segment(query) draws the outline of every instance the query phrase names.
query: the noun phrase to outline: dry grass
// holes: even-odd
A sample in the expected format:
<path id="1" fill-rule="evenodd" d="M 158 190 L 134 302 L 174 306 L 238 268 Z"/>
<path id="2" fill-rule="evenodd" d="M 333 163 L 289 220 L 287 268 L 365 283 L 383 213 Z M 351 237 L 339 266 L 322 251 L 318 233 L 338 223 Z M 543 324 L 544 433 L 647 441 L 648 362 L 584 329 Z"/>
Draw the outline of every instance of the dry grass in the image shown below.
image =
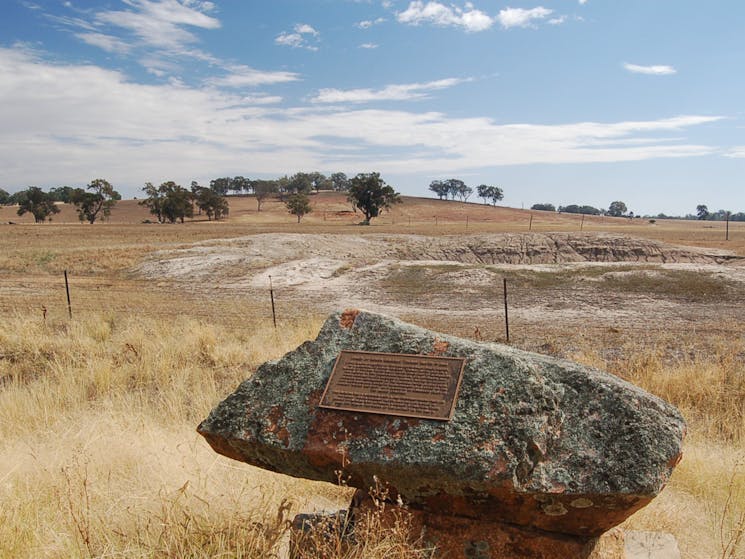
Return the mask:
<path id="1" fill-rule="evenodd" d="M 697 347 L 689 341 L 679 340 L 678 351 L 671 357 L 669 340 L 628 341 L 621 358 L 605 359 L 597 349 L 585 348 L 576 350 L 570 357 L 590 365 L 606 369 L 636 384 L 676 405 L 687 419 L 689 429 L 683 460 L 676 469 L 666 490 L 650 505 L 632 517 L 626 524 L 629 528 L 670 532 L 676 535 L 685 557 L 702 558 L 720 557 L 733 559 L 745 557 L 743 534 L 745 526 L 745 370 L 742 365 L 745 354 L 745 340 L 730 340 L 707 348 Z"/>
<path id="2" fill-rule="evenodd" d="M 270 202 L 259 216 L 251 198 L 232 202 L 230 221 L 222 223 L 193 222 L 180 226 L 139 224 L 147 215 L 132 201 L 117 207 L 110 224 L 62 224 L 64 213 L 52 224 L 0 226 L 0 457 L 0 557 L 271 557 L 282 545 L 286 518 L 311 504 L 344 504 L 345 493 L 332 487 L 275 475 L 218 457 L 193 431 L 198 421 L 258 365 L 315 336 L 321 317 L 287 320 L 295 310 L 281 306 L 280 335 L 272 327 L 268 302 L 174 291 L 167 282 L 155 285 L 131 276 L 129 270 L 151 251 L 206 240 L 264 232 L 400 232 L 432 235 L 527 230 L 530 212 L 411 198 L 368 228 L 356 227 L 342 198 L 323 195 L 315 198 L 316 210 L 298 226 L 278 202 Z M 742 534 L 745 497 L 744 343 L 742 336 L 701 326 L 691 339 L 659 336 L 643 339 L 631 329 L 605 332 L 562 331 L 562 325 L 545 325 L 561 332 L 547 340 L 548 330 L 520 332 L 522 346 L 567 356 L 605 368 L 677 404 L 690 422 L 685 456 L 664 493 L 627 523 L 633 527 L 674 532 L 686 558 L 745 558 Z M 720 229 L 699 223 L 587 218 L 584 230 L 622 232 L 675 243 L 730 249 L 745 255 L 745 227 L 732 223 L 730 243 L 723 241 Z M 363 545 L 340 552 L 347 558 L 418 557 L 416 548 L 404 546 L 405 528 L 398 533 L 373 531 Z M 534 212 L 533 231 L 578 231 L 579 218 Z M 67 320 L 61 270 L 72 272 L 74 321 Z M 469 335 L 474 327 L 451 318 L 423 326 Z M 433 277 L 393 277 L 404 284 Z M 0 218 L 19 222 L 4 208 Z M 681 287 L 690 294 L 697 278 Z"/>
<path id="3" fill-rule="evenodd" d="M 4 321 L 0 330 L 0 441 L 0 503 L 0 557 L 213 557 L 227 552 L 233 557 L 266 557 L 279 544 L 290 509 L 317 495 L 333 499 L 336 495 L 332 489 L 271 474 L 217 457 L 193 430 L 200 419 L 258 363 L 277 356 L 316 334 L 317 321 L 283 325 L 282 337 L 268 324 L 250 323 L 237 332 L 187 319 L 175 322 L 104 316 L 69 323 L 14 317 Z M 282 501 L 286 495 L 293 495 L 292 507 Z"/>
<path id="4" fill-rule="evenodd" d="M 195 424 L 258 363 L 278 356 L 315 335 L 320 319 L 283 325 L 280 337 L 268 321 L 249 322 L 239 329 L 213 325 L 186 318 L 176 321 L 110 315 L 72 321 L 13 316 L 0 325 L 0 455 L 0 557 L 271 557 L 282 545 L 288 516 L 319 497 L 343 506 L 345 495 L 331 486 L 278 476 L 216 456 L 194 433 Z M 745 448 L 745 431 L 741 405 L 745 388 L 739 357 L 744 347 L 724 345 L 708 354 L 694 352 L 671 362 L 652 341 L 643 348 L 628 348 L 629 358 L 606 362 L 588 348 L 574 355 L 578 360 L 605 366 L 679 405 L 691 423 L 686 455 L 665 492 L 627 524 L 636 528 L 672 531 L 688 557 L 742 557 L 742 544 L 725 556 L 721 547 L 732 541 L 741 525 L 745 496 L 745 469 L 736 463 Z M 356 547 L 340 550 L 338 558 L 421 557 L 415 547 L 406 547 L 403 528 L 397 534 L 375 529 Z"/>

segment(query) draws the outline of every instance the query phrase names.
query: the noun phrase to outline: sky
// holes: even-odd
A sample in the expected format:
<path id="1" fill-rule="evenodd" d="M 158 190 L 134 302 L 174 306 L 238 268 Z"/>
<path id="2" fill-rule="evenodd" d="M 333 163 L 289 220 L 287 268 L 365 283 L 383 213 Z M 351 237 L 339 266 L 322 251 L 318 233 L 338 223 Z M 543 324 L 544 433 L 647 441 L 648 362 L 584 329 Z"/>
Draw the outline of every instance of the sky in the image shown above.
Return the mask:
<path id="1" fill-rule="evenodd" d="M 682 0 L 433 1 L 422 0 L 0 0 L 0 188 L 12 192 L 28 187 L 84 186 L 96 178 L 107 178 L 126 199 L 140 195 L 144 183 L 173 180 L 185 186 L 225 176 L 272 178 L 301 171 L 360 173 L 374 171 L 405 195 L 435 196 L 427 189 L 433 180 L 459 178 L 471 186 L 495 184 L 505 191 L 504 205 L 529 208 L 533 203 L 576 204 L 607 208 L 613 200 L 624 201 L 630 211 L 645 215 L 695 213 L 697 206 L 745 212 L 745 1 L 723 0 L 705 3 Z"/>

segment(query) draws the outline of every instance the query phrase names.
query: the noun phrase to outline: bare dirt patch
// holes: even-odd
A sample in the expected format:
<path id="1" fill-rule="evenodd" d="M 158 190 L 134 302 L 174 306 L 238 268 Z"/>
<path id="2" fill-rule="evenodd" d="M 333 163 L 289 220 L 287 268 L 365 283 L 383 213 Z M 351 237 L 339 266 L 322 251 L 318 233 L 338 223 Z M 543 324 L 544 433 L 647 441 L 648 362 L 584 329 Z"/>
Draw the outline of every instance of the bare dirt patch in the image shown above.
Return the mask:
<path id="1" fill-rule="evenodd" d="M 346 235 L 322 234 L 265 234 L 197 243 L 189 247 L 157 252 L 136 271 L 150 279 L 175 281 L 183 289 L 195 292 L 208 288 L 260 298 L 272 279 L 278 300 L 293 313 L 324 312 L 345 307 L 359 307 L 400 316 L 445 317 L 454 322 L 498 322 L 503 314 L 502 279 L 508 278 L 512 319 L 525 325 L 555 325 L 611 328 L 622 321 L 627 327 L 655 324 L 662 328 L 673 319 L 678 325 L 706 319 L 739 318 L 739 302 L 745 295 L 745 269 L 741 258 L 722 250 L 675 246 L 657 241 L 612 234 L 524 233 L 436 236 L 390 234 Z"/>

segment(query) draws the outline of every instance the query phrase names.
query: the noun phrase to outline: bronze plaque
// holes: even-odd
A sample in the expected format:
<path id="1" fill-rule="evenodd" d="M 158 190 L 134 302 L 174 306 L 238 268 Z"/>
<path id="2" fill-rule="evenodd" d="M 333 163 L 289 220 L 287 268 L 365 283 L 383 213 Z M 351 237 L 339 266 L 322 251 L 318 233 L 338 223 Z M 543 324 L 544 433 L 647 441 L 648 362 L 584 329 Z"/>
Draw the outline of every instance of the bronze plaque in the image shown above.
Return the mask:
<path id="1" fill-rule="evenodd" d="M 466 359 L 462 358 L 424 356 L 420 355 L 381 353 L 343 350 L 338 357 L 319 405 L 324 408 L 449 421 L 452 417 Z"/>

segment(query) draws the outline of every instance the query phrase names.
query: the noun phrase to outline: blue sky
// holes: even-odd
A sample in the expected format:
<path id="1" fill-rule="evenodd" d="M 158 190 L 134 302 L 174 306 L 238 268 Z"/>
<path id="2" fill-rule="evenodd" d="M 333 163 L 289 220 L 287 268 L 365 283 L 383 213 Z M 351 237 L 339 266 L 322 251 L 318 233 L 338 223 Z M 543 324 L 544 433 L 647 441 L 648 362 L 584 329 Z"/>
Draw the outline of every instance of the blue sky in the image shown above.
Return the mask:
<path id="1" fill-rule="evenodd" d="M 693 214 L 697 205 L 745 212 L 745 3 L 734 0 L 707 3 L 665 0 L 470 1 L 464 2 L 393 0 L 3 0 L 0 40 L 0 187 L 11 192 L 29 186 L 82 186 L 98 176 L 110 180 L 125 197 L 137 196 L 145 182 L 208 183 L 212 177 L 240 175 L 264 179 L 301 171 L 357 173 L 375 171 L 405 195 L 428 195 L 431 180 L 459 177 L 472 187 L 484 183 L 503 187 L 506 205 L 527 207 L 538 202 L 590 204 L 602 208 L 619 199 L 638 214 Z"/>

